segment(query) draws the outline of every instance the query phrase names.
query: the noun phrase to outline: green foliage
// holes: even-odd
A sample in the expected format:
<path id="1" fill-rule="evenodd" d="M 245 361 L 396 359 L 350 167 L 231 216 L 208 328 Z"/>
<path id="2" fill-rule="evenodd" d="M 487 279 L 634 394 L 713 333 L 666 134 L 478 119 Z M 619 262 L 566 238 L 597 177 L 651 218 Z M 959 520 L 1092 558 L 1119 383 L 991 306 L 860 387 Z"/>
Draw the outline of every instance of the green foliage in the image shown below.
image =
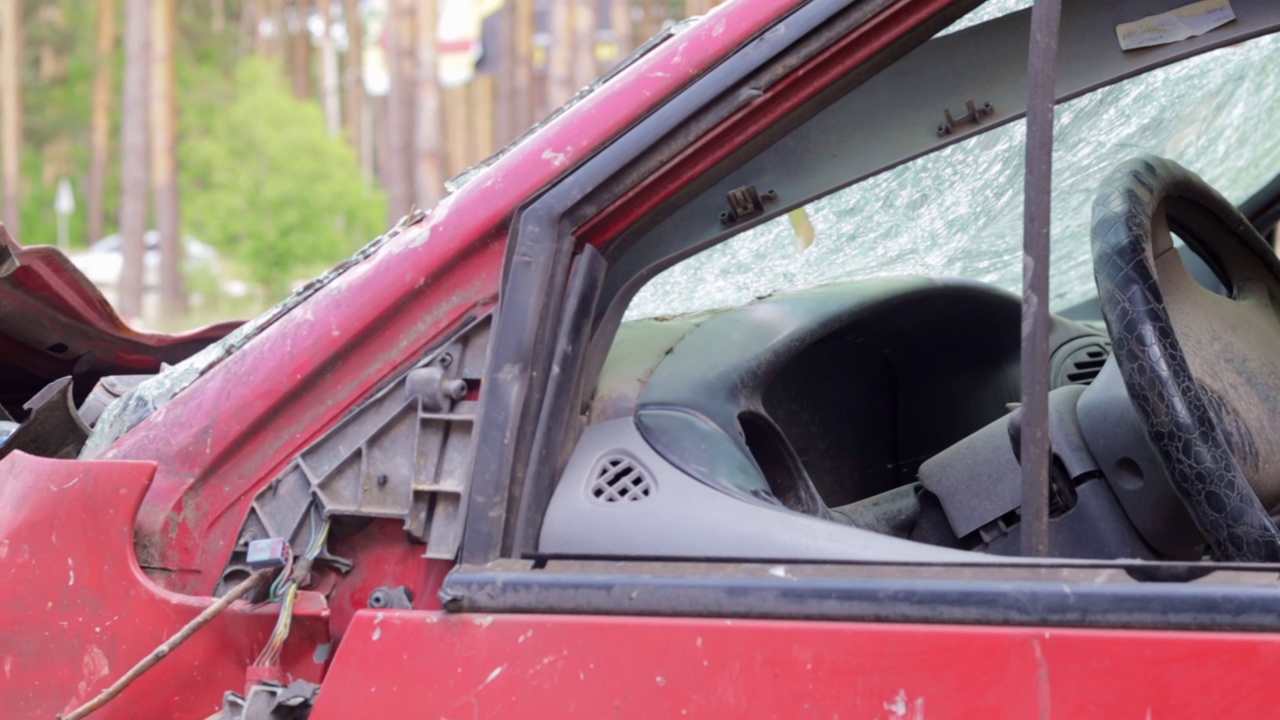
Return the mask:
<path id="1" fill-rule="evenodd" d="M 355 152 L 340 139 L 328 137 L 320 104 L 293 97 L 280 66 L 259 58 L 241 59 L 246 50 L 236 25 L 242 3 L 230 0 L 226 4 L 226 24 L 221 32 L 212 32 L 212 3 L 179 0 L 177 57 L 178 143 L 182 231 L 217 247 L 224 255 L 223 267 L 243 269 L 267 290 L 266 302 L 286 294 L 292 281 L 305 279 L 345 257 L 384 229 L 386 196 L 364 180 Z M 59 172 L 45 166 L 58 146 L 65 149 L 78 210 L 70 219 L 70 235 L 76 246 L 86 242 L 86 186 L 90 161 L 90 105 L 96 64 L 95 39 L 98 3 L 81 0 L 44 0 L 24 3 L 24 128 L 21 243 L 52 244 L 56 238 L 56 220 L 52 208 Z M 116 48 L 113 54 L 110 156 L 104 196 L 106 233 L 114 232 L 120 201 L 120 108 L 123 59 L 124 2 L 116 2 Z M 50 78 L 42 77 L 42 57 L 53 58 L 59 70 Z M 216 281 L 203 293 L 217 296 Z M 187 278 L 195 288 L 199 278 Z"/>
<path id="2" fill-rule="evenodd" d="M 239 259 L 273 296 L 285 294 L 291 281 L 340 260 L 381 231 L 386 211 L 385 196 L 364 179 L 354 151 L 340 139 L 327 136 L 323 114 L 318 104 L 294 98 L 278 65 L 252 56 L 239 62 L 229 83 L 211 69 L 200 82 L 179 88 L 181 110 L 179 159 L 183 225 L 188 232 Z M 187 87 L 200 87 L 198 95 L 185 92 Z"/>
<path id="3" fill-rule="evenodd" d="M 84 240 L 84 210 L 83 179 L 89 163 L 89 117 L 94 58 L 94 36 L 97 5 L 77 0 L 48 0 L 42 3 L 30 2 L 23 5 L 24 60 L 22 69 L 24 114 L 21 201 L 20 242 L 30 245 L 56 243 L 56 218 L 52 207 L 58 179 L 57 172 L 46 172 L 44 157 L 56 155 L 55 145 L 60 143 L 66 152 L 79 211 L 69 219 L 70 238 L 78 244 Z M 41 69 L 46 62 L 56 66 L 56 70 Z M 53 73 L 49 80 L 41 76 L 43 72 Z"/>
<path id="4" fill-rule="evenodd" d="M 94 38 L 98 4 L 74 0 L 48 0 L 42 3 L 30 2 L 24 4 L 23 50 L 25 141 L 38 148 L 56 139 L 72 136 L 87 157 L 88 121 L 95 57 Z M 47 62 L 50 68 L 42 68 Z"/>

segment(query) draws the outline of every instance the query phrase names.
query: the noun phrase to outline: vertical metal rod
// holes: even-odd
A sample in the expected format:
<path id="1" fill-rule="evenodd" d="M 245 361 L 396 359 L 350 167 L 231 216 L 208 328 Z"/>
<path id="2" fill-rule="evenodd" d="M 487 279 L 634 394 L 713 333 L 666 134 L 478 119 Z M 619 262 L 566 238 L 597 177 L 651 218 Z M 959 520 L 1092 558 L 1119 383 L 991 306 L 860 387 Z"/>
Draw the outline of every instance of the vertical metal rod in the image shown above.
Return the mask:
<path id="1" fill-rule="evenodd" d="M 1049 353 L 1048 346 L 1049 312 L 1050 206 L 1053 126 L 1061 0 L 1036 0 L 1032 8 L 1028 71 L 1028 96 L 1024 201 L 1023 297 L 1021 339 L 1021 372 L 1022 410 L 1020 448 L 1022 476 L 1021 533 L 1022 553 L 1026 556 L 1047 556 L 1049 551 L 1048 523 L 1050 450 L 1048 432 Z"/>

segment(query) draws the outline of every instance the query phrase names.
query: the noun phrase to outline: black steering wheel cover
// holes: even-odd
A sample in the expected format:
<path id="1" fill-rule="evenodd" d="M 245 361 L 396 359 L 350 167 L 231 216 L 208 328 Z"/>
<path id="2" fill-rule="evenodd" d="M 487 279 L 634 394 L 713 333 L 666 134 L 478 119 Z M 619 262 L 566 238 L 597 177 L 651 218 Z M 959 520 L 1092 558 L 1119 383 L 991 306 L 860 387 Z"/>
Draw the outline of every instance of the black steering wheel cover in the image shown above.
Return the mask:
<path id="1" fill-rule="evenodd" d="M 1255 494 L 1215 422 L 1202 387 L 1194 379 L 1168 313 L 1156 275 L 1152 246 L 1152 222 L 1158 209 L 1166 199 L 1179 198 L 1214 214 L 1235 232 L 1234 237 L 1262 253 L 1269 252 L 1263 240 L 1232 205 L 1197 176 L 1172 161 L 1146 155 L 1123 163 L 1100 185 L 1093 207 L 1091 236 L 1095 277 L 1103 312 L 1126 388 L 1170 477 L 1170 481 L 1219 560 L 1280 562 L 1280 532 Z"/>

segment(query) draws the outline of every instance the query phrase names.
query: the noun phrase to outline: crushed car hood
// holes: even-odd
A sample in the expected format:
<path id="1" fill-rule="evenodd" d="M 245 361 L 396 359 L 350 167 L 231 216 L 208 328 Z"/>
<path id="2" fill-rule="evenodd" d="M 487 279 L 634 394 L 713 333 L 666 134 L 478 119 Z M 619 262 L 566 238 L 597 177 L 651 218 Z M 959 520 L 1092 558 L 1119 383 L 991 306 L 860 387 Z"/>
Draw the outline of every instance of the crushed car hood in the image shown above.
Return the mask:
<path id="1" fill-rule="evenodd" d="M 80 401 L 101 377 L 109 375 L 157 373 L 163 363 L 179 362 L 234 330 L 241 322 L 223 323 L 176 335 L 133 330 L 118 316 L 99 290 L 58 249 L 49 246 L 23 247 L 0 225 L 0 402 L 11 415 L 21 415 L 21 405 L 54 379 L 72 375 L 75 381 L 75 394 Z"/>

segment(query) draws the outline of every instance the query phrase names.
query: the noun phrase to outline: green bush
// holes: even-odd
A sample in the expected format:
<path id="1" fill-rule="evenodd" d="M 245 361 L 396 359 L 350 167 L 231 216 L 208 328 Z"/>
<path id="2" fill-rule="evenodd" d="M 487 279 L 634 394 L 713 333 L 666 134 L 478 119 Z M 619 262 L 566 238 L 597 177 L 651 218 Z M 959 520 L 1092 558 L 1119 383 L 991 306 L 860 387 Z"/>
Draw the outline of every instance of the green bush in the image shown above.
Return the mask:
<path id="1" fill-rule="evenodd" d="M 238 260 L 274 297 L 287 293 L 290 282 L 341 260 L 382 230 L 387 206 L 384 194 L 364 179 L 354 150 L 341 139 L 328 136 L 322 111 L 317 103 L 298 100 L 292 95 L 277 64 L 253 56 L 238 63 L 229 82 L 214 71 L 182 86 L 201 88 L 197 97 L 181 97 L 179 161 L 183 229 Z"/>

